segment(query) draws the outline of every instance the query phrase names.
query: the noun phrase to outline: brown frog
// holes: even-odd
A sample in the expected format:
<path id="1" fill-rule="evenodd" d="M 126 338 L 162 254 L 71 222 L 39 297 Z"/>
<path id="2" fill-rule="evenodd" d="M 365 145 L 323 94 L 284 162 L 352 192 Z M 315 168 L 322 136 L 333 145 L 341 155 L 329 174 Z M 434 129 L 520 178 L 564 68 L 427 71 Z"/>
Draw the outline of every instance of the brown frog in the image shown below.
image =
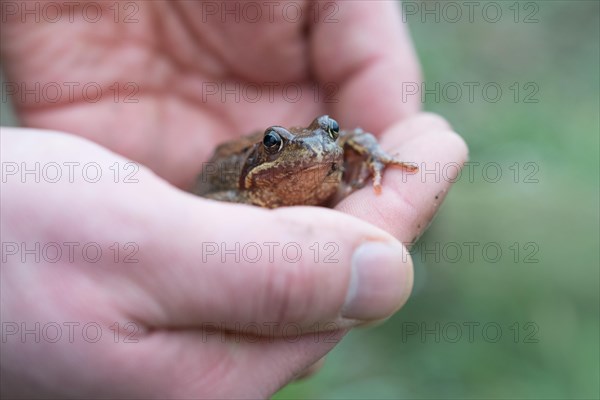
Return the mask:
<path id="1" fill-rule="evenodd" d="M 333 206 L 351 192 L 364 186 L 371 175 L 375 192 L 380 193 L 383 170 L 389 165 L 397 165 L 408 171 L 414 171 L 418 168 L 413 164 L 399 161 L 381 149 L 375 137 L 359 128 L 347 131 L 340 131 L 338 123 L 328 115 L 317 117 L 307 128 L 300 127 L 286 128 L 279 126 L 268 127 L 265 132 L 259 132 L 220 145 L 209 162 L 204 164 L 193 191 L 200 196 L 223 201 L 251 204 L 269 208 L 296 205 L 310 205 Z"/>

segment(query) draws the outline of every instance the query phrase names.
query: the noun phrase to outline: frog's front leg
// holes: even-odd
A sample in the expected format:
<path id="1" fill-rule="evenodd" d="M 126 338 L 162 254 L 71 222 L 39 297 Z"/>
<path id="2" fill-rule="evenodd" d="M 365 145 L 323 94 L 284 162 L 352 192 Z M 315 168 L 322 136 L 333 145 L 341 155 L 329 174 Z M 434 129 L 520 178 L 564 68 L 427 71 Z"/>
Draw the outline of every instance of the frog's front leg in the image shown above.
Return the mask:
<path id="1" fill-rule="evenodd" d="M 354 186 L 364 184 L 370 175 L 373 176 L 373 186 L 376 193 L 380 193 L 381 189 L 381 181 L 384 169 L 390 165 L 395 165 L 400 167 L 409 172 L 415 172 L 418 168 L 416 164 L 399 160 L 382 149 L 374 135 L 373 135 L 358 128 L 353 130 L 340 132 L 340 144 L 345 150 L 350 149 L 359 155 L 362 160 L 357 176 L 355 178 L 355 182 L 351 183 Z"/>

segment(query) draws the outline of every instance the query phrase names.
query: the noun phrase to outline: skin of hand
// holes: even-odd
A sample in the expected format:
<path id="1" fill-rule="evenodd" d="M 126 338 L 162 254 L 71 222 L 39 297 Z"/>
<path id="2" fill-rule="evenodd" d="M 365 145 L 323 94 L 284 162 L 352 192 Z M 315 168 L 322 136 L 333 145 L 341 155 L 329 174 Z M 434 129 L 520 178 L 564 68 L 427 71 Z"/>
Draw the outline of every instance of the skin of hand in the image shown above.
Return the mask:
<path id="1" fill-rule="evenodd" d="M 51 104 L 15 100 L 16 111 L 25 126 L 68 132 L 93 140 L 104 148 L 71 135 L 41 130 L 2 129 L 2 160 L 18 163 L 96 162 L 103 166 L 103 179 L 95 184 L 79 178 L 73 182 L 24 184 L 12 175 L 2 185 L 2 239 L 12 243 L 97 243 L 109 255 L 93 265 L 81 258 L 53 263 L 23 263 L 17 255 L 2 261 L 2 321 L 28 324 L 70 321 L 95 321 L 104 329 L 102 339 L 95 344 L 85 340 L 34 343 L 12 334 L 2 346 L 2 395 L 80 397 L 268 397 L 328 352 L 352 325 L 389 317 L 407 300 L 412 284 L 412 264 L 401 242 L 409 243 L 422 233 L 449 189 L 451 179 L 429 180 L 388 168 L 379 197 L 369 186 L 351 195 L 336 207 L 337 211 L 310 207 L 270 210 L 199 199 L 173 187 L 187 188 L 218 143 L 272 124 L 304 125 L 318 114 L 328 113 L 346 127 L 360 126 L 379 135 L 383 147 L 400 158 L 426 165 L 465 162 L 467 153 L 465 144 L 440 117 L 418 113 L 418 101 L 402 101 L 402 82 L 419 82 L 419 68 L 396 6 L 393 2 L 339 2 L 334 23 L 321 21 L 292 24 L 277 17 L 270 23 L 221 23 L 217 17 L 204 19 L 199 2 L 141 2 L 136 24 L 116 23 L 110 18 L 97 24 L 60 22 L 51 24 L 24 23 L 10 16 L 3 25 L 2 60 L 8 80 L 32 86 L 36 82 L 96 82 L 103 87 L 134 82 L 139 91 L 137 103 L 115 102 L 112 93 L 94 104 L 82 98 Z M 274 259 L 223 263 L 217 256 L 204 261 L 203 245 L 244 243 L 298 243 L 306 254 L 295 264 L 275 250 Z M 292 104 L 277 91 L 257 102 L 241 104 L 219 94 L 203 98 L 207 85 L 272 82 L 300 84 L 307 96 Z M 115 183 L 109 172 L 114 162 L 126 163 L 128 158 L 142 164 L 136 184 Z M 309 247 L 334 242 L 339 250 L 332 266 L 315 261 Z M 236 341 L 232 331 L 249 324 L 275 328 L 271 335 Z M 136 243 L 138 263 L 128 264 L 108 250 L 114 244 Z M 136 343 L 114 342 L 113 323 L 134 323 Z M 335 83 L 337 103 L 314 102 L 314 84 Z M 302 335 L 292 341 L 284 327 L 299 327 Z M 206 334 L 207 326 L 218 325 L 218 333 Z"/>

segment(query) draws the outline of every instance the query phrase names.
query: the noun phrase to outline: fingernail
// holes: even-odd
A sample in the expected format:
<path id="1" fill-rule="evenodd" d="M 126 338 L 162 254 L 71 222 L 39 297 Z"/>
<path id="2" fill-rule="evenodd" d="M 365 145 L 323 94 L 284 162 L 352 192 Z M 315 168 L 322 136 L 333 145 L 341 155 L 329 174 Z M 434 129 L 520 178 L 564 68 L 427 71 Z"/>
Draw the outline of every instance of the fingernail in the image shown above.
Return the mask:
<path id="1" fill-rule="evenodd" d="M 412 272 L 408 255 L 402 246 L 391 243 L 375 242 L 369 242 L 359 246 L 354 253 L 352 259 L 350 284 L 342 311 L 343 318 L 367 321 L 380 319 L 388 317 L 401 307 L 409 296 L 412 285 Z"/>

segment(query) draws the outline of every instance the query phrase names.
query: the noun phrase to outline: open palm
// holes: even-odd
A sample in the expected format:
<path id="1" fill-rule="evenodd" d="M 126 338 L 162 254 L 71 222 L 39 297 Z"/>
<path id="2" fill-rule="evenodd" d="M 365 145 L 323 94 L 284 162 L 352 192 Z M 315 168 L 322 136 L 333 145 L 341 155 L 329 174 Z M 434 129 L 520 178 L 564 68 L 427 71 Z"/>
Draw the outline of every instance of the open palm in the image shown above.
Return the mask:
<path id="1" fill-rule="evenodd" d="M 416 102 L 402 104 L 398 96 L 402 80 L 415 81 L 419 78 L 417 64 L 393 3 L 368 4 L 348 2 L 328 6 L 303 4 L 303 19 L 292 20 L 280 9 L 261 9 L 262 19 L 253 23 L 240 8 L 240 22 L 230 15 L 223 21 L 220 11 L 215 14 L 200 2 L 142 2 L 139 6 L 120 10 L 116 24 L 114 3 L 103 3 L 102 18 L 96 23 L 86 22 L 78 8 L 73 11 L 76 21 L 71 24 L 66 17 L 54 24 L 23 24 L 16 21 L 4 27 L 3 51 L 9 79 L 33 87 L 36 82 L 56 82 L 63 90 L 58 102 L 51 105 L 43 98 L 37 103 L 33 96 L 16 97 L 17 110 L 25 125 L 61 130 L 82 135 L 145 165 L 178 186 L 188 186 L 218 142 L 276 124 L 306 125 L 317 115 L 329 113 L 349 129 L 358 126 L 378 132 L 417 110 Z M 75 82 L 73 98 L 67 96 L 69 82 Z M 98 84 L 103 94 L 97 97 Z"/>

